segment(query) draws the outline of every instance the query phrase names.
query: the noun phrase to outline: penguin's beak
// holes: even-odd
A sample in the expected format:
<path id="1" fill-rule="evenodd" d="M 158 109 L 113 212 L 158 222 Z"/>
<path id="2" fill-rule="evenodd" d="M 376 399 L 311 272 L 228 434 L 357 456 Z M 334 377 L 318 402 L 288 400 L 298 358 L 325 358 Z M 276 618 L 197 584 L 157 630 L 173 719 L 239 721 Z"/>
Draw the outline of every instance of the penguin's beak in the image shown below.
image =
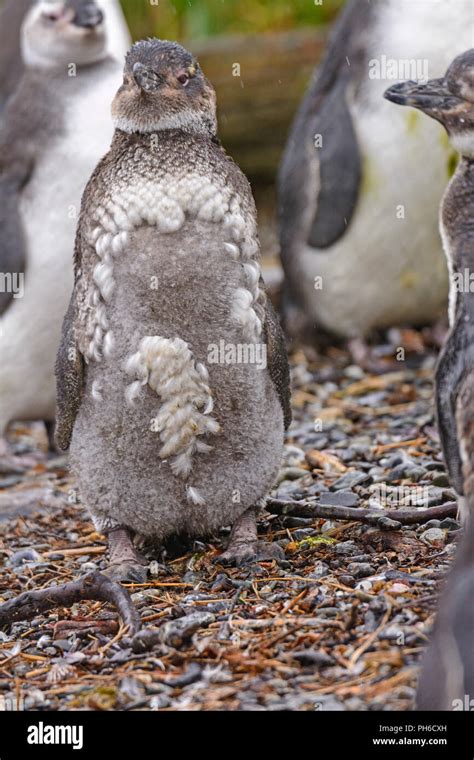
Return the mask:
<path id="1" fill-rule="evenodd" d="M 448 88 L 444 78 L 430 80 L 424 84 L 411 81 L 396 84 L 386 90 L 384 94 L 385 98 L 396 104 L 414 107 L 424 112 L 431 117 L 441 120 L 444 115 L 458 108 L 464 101 L 452 93 Z"/>
<path id="2" fill-rule="evenodd" d="M 162 77 L 154 71 L 138 62 L 133 65 L 133 77 L 136 84 L 142 91 L 149 92 L 155 92 L 163 82 Z"/>
<path id="3" fill-rule="evenodd" d="M 69 0 L 68 6 L 74 13 L 72 20 L 72 22 L 75 26 L 90 30 L 94 29 L 102 23 L 105 15 L 103 13 L 93 0 Z"/>

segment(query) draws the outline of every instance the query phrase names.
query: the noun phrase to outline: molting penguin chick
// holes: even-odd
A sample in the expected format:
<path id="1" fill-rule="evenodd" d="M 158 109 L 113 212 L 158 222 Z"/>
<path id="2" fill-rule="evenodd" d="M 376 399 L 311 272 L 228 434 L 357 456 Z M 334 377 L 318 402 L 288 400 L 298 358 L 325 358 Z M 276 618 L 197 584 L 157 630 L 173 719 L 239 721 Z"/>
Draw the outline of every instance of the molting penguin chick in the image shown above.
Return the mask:
<path id="1" fill-rule="evenodd" d="M 418 702 L 419 708 L 446 710 L 456 708 L 456 701 L 474 693 L 474 392 L 474 295 L 471 276 L 474 269 L 474 48 L 456 58 L 444 77 L 421 84 L 406 82 L 394 86 L 386 92 L 386 97 L 394 103 L 411 106 L 420 110 L 443 125 L 447 131 L 452 145 L 462 156 L 442 201 L 440 219 L 441 232 L 450 272 L 450 332 L 439 359 L 436 374 L 436 395 L 438 424 L 443 451 L 452 484 L 457 492 L 466 525 L 453 569 L 448 578 L 446 590 L 441 600 L 437 621 L 420 680 Z"/>
<path id="2" fill-rule="evenodd" d="M 216 139 L 215 92 L 191 54 L 173 42 L 151 40 L 136 43 L 127 55 L 123 82 L 112 104 L 116 130 L 110 151 L 93 172 L 84 194 L 75 247 L 75 286 L 65 320 L 57 364 L 58 413 L 57 440 L 62 449 L 71 444 L 71 461 L 79 481 L 82 499 L 88 505 L 97 529 L 108 534 L 111 554 L 110 573 L 117 578 L 143 578 L 145 569 L 131 542 L 134 534 L 162 541 L 173 535 L 206 536 L 229 524 L 233 526 L 229 547 L 221 559 L 230 563 L 275 553 L 275 548 L 257 544 L 255 514 L 275 478 L 282 451 L 284 426 L 290 422 L 288 367 L 282 332 L 264 290 L 260 274 L 255 205 L 248 182 Z"/>
<path id="3" fill-rule="evenodd" d="M 121 80 L 122 65 L 107 56 L 107 19 L 98 5 L 90 0 L 70 0 L 52 3 L 42 0 L 29 11 L 22 28 L 22 43 L 26 68 L 20 84 L 4 110 L 0 138 L 0 437 L 10 421 L 17 419 L 54 419 L 55 405 L 54 364 L 63 316 L 68 303 L 73 277 L 72 263 L 66 252 L 73 248 L 76 222 L 83 190 L 93 168 L 108 148 L 113 131 L 110 121 L 110 100 Z"/>

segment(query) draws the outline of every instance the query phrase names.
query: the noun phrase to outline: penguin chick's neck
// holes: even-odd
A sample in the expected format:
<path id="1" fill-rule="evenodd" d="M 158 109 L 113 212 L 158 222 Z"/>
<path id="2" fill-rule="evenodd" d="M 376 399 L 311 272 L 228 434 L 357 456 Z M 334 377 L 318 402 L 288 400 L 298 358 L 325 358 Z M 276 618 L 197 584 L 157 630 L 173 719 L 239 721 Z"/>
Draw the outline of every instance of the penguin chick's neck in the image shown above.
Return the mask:
<path id="1" fill-rule="evenodd" d="M 215 137 L 217 132 L 217 123 L 215 119 L 209 118 L 205 115 L 193 110 L 189 109 L 170 114 L 164 115 L 155 120 L 141 119 L 130 119 L 125 116 L 118 115 L 114 119 L 115 128 L 129 134 L 141 134 L 145 135 L 156 134 L 163 131 L 176 130 Z"/>

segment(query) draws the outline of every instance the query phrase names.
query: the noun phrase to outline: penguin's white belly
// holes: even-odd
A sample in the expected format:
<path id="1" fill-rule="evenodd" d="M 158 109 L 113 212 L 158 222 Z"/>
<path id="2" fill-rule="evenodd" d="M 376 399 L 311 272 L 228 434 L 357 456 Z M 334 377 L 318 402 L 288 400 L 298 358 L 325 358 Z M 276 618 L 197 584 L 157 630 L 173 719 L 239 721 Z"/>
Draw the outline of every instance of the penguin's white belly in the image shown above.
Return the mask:
<path id="1" fill-rule="evenodd" d="M 49 145 L 46 151 L 38 157 L 34 173 L 21 198 L 20 213 L 25 236 L 27 255 L 23 298 L 13 301 L 0 321 L 0 355 L 2 359 L 0 378 L 0 435 L 8 422 L 15 419 L 53 419 L 55 408 L 54 364 L 60 337 L 61 325 L 73 287 L 73 257 L 75 234 L 82 193 L 91 173 L 108 148 L 113 132 L 109 109 L 110 102 L 120 77 L 118 72 L 100 82 L 95 88 L 75 97 L 67 111 L 64 134 Z"/>
<path id="2" fill-rule="evenodd" d="M 306 275 L 303 279 L 307 301 L 313 304 L 316 318 L 326 328 L 345 336 L 363 335 L 373 328 L 406 323 L 422 323 L 442 314 L 446 304 L 448 276 L 438 229 L 438 207 L 448 179 L 449 152 L 442 128 L 410 110 L 397 112 L 385 123 L 379 110 L 369 113 L 358 110 L 354 115 L 362 154 L 364 178 L 357 207 L 346 234 L 327 251 L 316 251 L 308 247 L 302 252 L 302 268 Z"/>
<path id="3" fill-rule="evenodd" d="M 356 102 L 350 106 L 363 163 L 363 178 L 358 203 L 346 234 L 327 250 L 303 249 L 300 262 L 301 280 L 307 309 L 319 324 L 343 336 L 364 335 L 374 328 L 406 323 L 421 323 L 435 319 L 445 312 L 448 290 L 448 273 L 438 228 L 438 208 L 452 169 L 453 154 L 443 128 L 412 108 L 400 109 L 383 99 L 383 93 L 396 79 L 369 79 L 368 72 Z M 414 61 L 414 65 L 424 64 L 428 78 L 441 76 L 455 56 L 473 46 L 474 2 L 470 0 L 446 0 L 427 10 L 427 3 L 409 0 L 376 4 L 378 14 L 374 28 L 370 30 L 370 60 L 380 62 L 392 59 L 400 62 L 400 79 L 406 78 L 401 67 L 404 62 Z"/>

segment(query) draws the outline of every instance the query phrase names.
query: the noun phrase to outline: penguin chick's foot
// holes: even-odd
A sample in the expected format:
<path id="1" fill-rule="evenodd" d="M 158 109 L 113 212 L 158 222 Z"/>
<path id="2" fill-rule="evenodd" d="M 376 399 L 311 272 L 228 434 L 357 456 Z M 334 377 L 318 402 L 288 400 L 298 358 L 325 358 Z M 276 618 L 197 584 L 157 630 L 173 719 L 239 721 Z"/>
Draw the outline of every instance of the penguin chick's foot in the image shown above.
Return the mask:
<path id="1" fill-rule="evenodd" d="M 224 552 L 216 558 L 216 562 L 225 565 L 234 565 L 239 566 L 254 562 L 275 560 L 278 562 L 285 559 L 284 551 L 277 544 L 266 542 L 259 542 L 257 539 L 256 508 L 252 508 L 248 510 L 237 520 L 232 529 L 228 546 L 225 552 Z"/>
<path id="2" fill-rule="evenodd" d="M 108 537 L 110 557 L 110 562 L 104 574 L 115 581 L 140 583 L 145 581 L 147 576 L 147 562 L 145 558 L 137 552 L 133 544 L 133 534 L 129 529 L 122 527 L 118 527 L 108 532 Z"/>

